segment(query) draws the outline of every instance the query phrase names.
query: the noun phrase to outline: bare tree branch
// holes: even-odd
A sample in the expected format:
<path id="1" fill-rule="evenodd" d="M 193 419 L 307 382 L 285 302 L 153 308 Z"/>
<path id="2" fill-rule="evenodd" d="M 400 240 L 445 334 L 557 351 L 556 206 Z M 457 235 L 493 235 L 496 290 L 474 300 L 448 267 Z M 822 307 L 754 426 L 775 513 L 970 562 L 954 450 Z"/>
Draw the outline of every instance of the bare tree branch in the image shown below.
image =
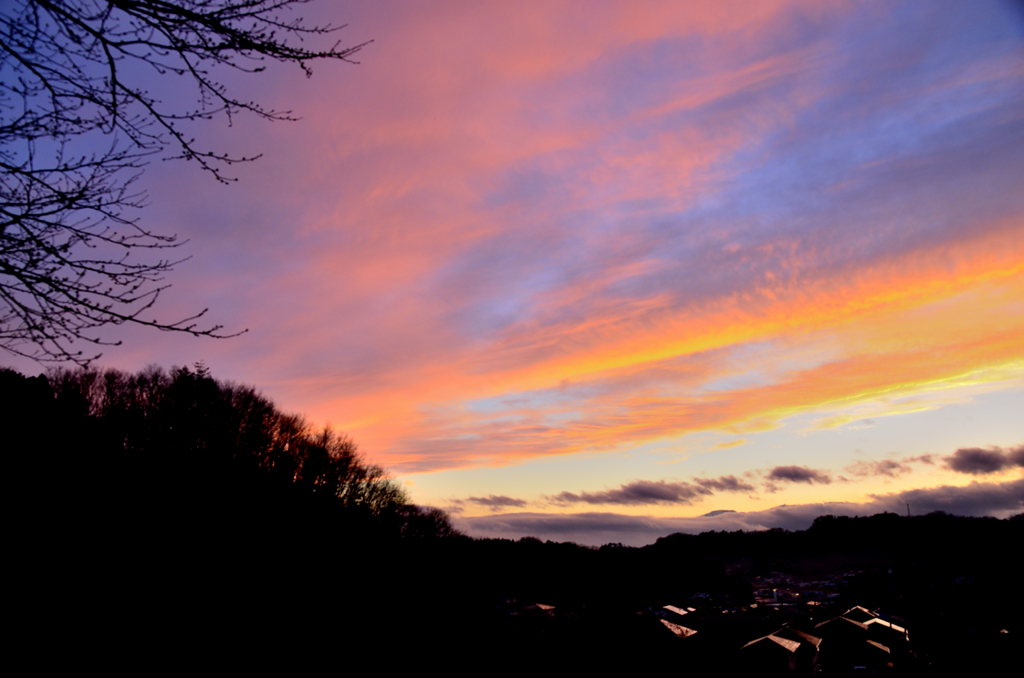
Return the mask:
<path id="1" fill-rule="evenodd" d="M 149 315 L 166 287 L 165 275 L 188 257 L 163 257 L 159 253 L 185 244 L 174 235 L 157 234 L 140 226 L 136 212 L 146 205 L 145 194 L 134 186 L 148 161 L 158 156 L 193 160 L 219 182 L 233 181 L 224 168 L 260 157 L 236 156 L 197 146 L 184 127 L 193 122 L 246 113 L 268 120 L 294 120 L 290 111 L 278 111 L 235 98 L 214 76 L 214 71 L 256 73 L 272 62 L 296 64 L 308 77 L 315 60 L 350 61 L 367 43 L 344 48 L 339 41 L 324 49 L 307 48 L 305 42 L 329 38 L 344 26 L 311 26 L 288 14 L 309 0 L 8 0 L 0 4 L 0 349 L 37 360 L 86 364 L 100 356 L 95 347 L 119 344 L 100 335 L 99 329 L 128 323 L 200 336 L 229 337 L 220 325 L 199 325 L 207 310 L 171 323 Z M 194 105 L 185 109 L 164 103 L 145 88 L 145 82 L 175 74 L 193 90 Z"/>

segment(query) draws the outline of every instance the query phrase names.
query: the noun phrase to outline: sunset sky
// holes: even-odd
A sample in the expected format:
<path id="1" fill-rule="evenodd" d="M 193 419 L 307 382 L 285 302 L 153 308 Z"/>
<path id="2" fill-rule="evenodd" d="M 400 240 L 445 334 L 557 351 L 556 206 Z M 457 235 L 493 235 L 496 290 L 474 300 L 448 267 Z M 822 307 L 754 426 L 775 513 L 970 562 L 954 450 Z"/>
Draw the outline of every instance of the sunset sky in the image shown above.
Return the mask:
<path id="1" fill-rule="evenodd" d="M 642 544 L 675 530 L 801 528 L 820 513 L 928 512 L 1006 516 L 1024 509 L 1024 6 L 1010 1 L 944 2 L 556 2 L 315 2 L 301 9 L 313 21 L 349 25 L 338 34 L 344 45 L 373 40 L 357 57 L 361 64 L 321 63 L 308 80 L 298 69 L 273 67 L 256 76 L 222 75 L 232 91 L 302 118 L 287 124 L 243 118 L 205 122 L 195 133 L 211 149 L 263 157 L 230 170 L 240 181 L 224 186 L 185 162 L 153 162 L 141 181 L 151 200 L 140 216 L 145 227 L 189 239 L 158 313 L 169 321 L 209 306 L 212 321 L 247 334 L 219 341 L 129 328 L 96 365 L 130 370 L 205 362 L 216 377 L 255 385 L 281 408 L 350 434 L 368 458 L 393 472 L 415 502 L 447 509 L 468 534 Z M 3 357 L 3 363 L 34 374 L 40 366 Z"/>

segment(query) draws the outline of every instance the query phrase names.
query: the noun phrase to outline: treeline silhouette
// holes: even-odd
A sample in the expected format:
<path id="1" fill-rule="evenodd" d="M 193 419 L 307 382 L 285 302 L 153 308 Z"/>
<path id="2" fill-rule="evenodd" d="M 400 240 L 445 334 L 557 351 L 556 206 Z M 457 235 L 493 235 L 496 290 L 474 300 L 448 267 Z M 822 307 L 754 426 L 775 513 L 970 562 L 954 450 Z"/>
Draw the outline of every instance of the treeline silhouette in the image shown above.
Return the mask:
<path id="1" fill-rule="evenodd" d="M 52 501 L 96 509 L 139 509 L 166 514 L 176 520 L 206 517 L 210 510 L 269 502 L 275 510 L 266 517 L 300 511 L 308 521 L 323 515 L 344 523 L 347 530 L 385 536 L 428 538 L 451 535 L 454 531 L 444 512 L 411 506 L 406 494 L 380 467 L 366 462 L 351 439 L 328 428 L 314 430 L 302 417 L 283 413 L 252 387 L 216 381 L 201 363 L 194 368 L 175 368 L 169 373 L 155 366 L 135 374 L 112 370 L 54 369 L 44 376 L 27 378 L 11 370 L 0 371 L 5 436 L 10 449 L 23 451 L 27 476 L 54 486 L 43 494 Z"/>

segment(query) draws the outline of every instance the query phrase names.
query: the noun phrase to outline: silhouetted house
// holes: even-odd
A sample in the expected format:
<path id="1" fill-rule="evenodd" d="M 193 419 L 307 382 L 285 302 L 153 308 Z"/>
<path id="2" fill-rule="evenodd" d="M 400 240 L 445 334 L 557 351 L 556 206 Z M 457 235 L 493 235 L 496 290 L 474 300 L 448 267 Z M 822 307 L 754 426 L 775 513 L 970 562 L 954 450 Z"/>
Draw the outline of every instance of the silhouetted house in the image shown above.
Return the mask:
<path id="1" fill-rule="evenodd" d="M 824 639 L 842 644 L 849 642 L 861 643 L 868 639 L 868 628 L 866 624 L 844 616 L 840 616 L 818 623 L 815 628 L 816 633 Z"/>
<path id="2" fill-rule="evenodd" d="M 815 628 L 815 633 L 824 640 L 821 656 L 819 660 L 825 671 L 832 673 L 841 673 L 849 671 L 858 666 L 867 666 L 876 649 L 868 645 L 869 636 L 868 628 L 864 623 L 844 617 L 837 617 L 818 624 Z"/>
<path id="3" fill-rule="evenodd" d="M 800 646 L 798 642 L 778 637 L 771 634 L 749 642 L 741 648 L 740 655 L 741 664 L 745 671 L 751 675 L 771 675 L 796 671 L 797 661 L 796 653 Z"/>
<path id="4" fill-rule="evenodd" d="M 868 628 L 869 640 L 889 649 L 888 663 L 898 668 L 913 664 L 914 658 L 909 639 L 909 632 L 903 627 L 889 621 L 878 618 L 865 623 Z"/>
<path id="5" fill-rule="evenodd" d="M 860 667 L 876 672 L 882 672 L 910 659 L 909 634 L 906 629 L 894 623 L 882 619 L 874 613 L 858 606 L 849 610 L 842 616 L 819 623 L 815 628 L 815 633 L 823 638 L 824 643 L 819 661 L 825 670 L 832 673 L 850 671 Z"/>
<path id="6" fill-rule="evenodd" d="M 773 633 L 745 644 L 739 651 L 740 666 L 746 674 L 760 676 L 788 675 L 810 675 L 814 673 L 815 652 L 813 647 L 799 641 L 780 637 Z"/>
<path id="7" fill-rule="evenodd" d="M 749 675 L 814 675 L 817 666 L 818 652 L 822 639 L 790 627 L 785 627 L 773 633 L 749 642 L 740 649 L 740 664 Z"/>

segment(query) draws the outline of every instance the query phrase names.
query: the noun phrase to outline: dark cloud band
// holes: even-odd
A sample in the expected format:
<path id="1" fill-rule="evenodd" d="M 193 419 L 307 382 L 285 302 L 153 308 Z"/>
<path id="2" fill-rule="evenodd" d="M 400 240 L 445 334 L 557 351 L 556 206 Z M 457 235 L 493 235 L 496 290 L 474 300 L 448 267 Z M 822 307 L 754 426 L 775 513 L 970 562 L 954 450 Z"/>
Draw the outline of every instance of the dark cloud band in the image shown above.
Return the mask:
<path id="1" fill-rule="evenodd" d="M 1024 468 L 1024 444 L 1007 450 L 997 447 L 985 449 L 979 448 L 960 448 L 953 454 L 944 459 L 945 465 L 950 469 L 957 472 L 974 475 L 983 475 L 996 473 L 1018 467 Z"/>
<path id="2" fill-rule="evenodd" d="M 591 545 L 619 542 L 635 546 L 652 543 L 658 538 L 676 532 L 698 533 L 711 530 L 762 530 L 776 527 L 791 530 L 806 530 L 819 515 L 864 516 L 886 511 L 906 514 L 908 505 L 914 516 L 939 511 L 966 516 L 991 516 L 1003 518 L 1024 510 L 1024 478 L 1002 483 L 972 483 L 965 487 L 946 486 L 886 494 L 871 495 L 871 501 L 865 503 L 833 502 L 778 507 L 756 512 L 714 512 L 705 516 L 688 518 L 658 518 L 646 516 L 631 516 L 607 512 L 589 512 L 564 515 L 535 513 L 519 513 L 456 519 L 459 527 L 472 536 L 515 538 L 526 536 Z"/>
<path id="3" fill-rule="evenodd" d="M 641 480 L 622 485 L 616 489 L 594 492 L 583 492 L 579 493 L 563 492 L 547 498 L 553 503 L 566 505 L 580 503 L 595 505 L 642 505 L 675 504 L 689 505 L 717 492 L 754 491 L 753 486 L 731 475 L 717 478 L 697 478 L 690 482 L 649 481 Z"/>
<path id="4" fill-rule="evenodd" d="M 822 471 L 806 467 L 791 465 L 793 466 L 777 466 L 770 470 L 767 477 L 769 481 L 791 482 L 795 483 L 820 484 L 830 484 L 832 481 L 831 477 Z"/>
<path id="5" fill-rule="evenodd" d="M 466 502 L 493 509 L 516 508 L 521 508 L 526 506 L 527 502 L 521 499 L 500 495 L 489 495 L 486 497 L 469 497 Z"/>

